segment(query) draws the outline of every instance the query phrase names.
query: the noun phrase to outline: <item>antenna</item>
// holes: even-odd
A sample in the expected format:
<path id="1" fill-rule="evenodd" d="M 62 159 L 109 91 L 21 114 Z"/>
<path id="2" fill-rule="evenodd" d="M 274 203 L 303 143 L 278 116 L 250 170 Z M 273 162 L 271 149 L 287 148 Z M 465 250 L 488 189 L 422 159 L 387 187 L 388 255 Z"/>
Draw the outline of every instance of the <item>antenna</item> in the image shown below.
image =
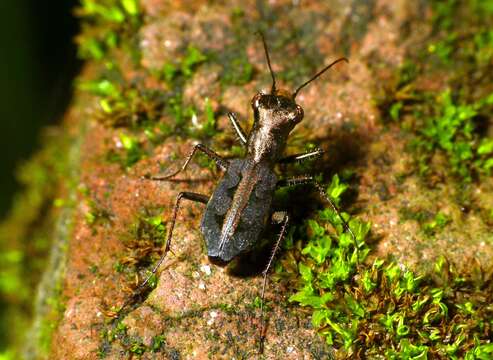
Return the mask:
<path id="1" fill-rule="evenodd" d="M 260 31 L 258 31 L 258 34 L 261 36 L 263 44 L 266 57 L 268 66 L 272 79 L 272 84 L 271 93 L 274 94 L 276 90 L 276 83 L 274 73 L 272 69 L 269 54 L 268 49 L 263 33 Z"/>
<path id="2" fill-rule="evenodd" d="M 301 85 L 294 91 L 293 95 L 293 99 L 295 99 L 297 95 L 300 90 L 311 82 L 318 78 L 320 76 L 326 71 L 339 62 L 344 61 L 348 63 L 349 62 L 347 58 L 343 57 L 336 60 L 321 70 L 317 73 L 310 79 Z"/>

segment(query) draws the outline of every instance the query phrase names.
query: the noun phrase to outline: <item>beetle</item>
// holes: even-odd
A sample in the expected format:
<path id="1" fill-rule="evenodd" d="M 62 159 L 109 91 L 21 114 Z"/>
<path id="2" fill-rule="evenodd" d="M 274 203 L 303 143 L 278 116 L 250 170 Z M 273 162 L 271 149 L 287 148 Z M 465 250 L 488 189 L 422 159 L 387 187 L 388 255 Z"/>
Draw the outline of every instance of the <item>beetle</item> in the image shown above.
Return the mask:
<path id="1" fill-rule="evenodd" d="M 261 348 L 264 336 L 263 303 L 268 273 L 280 244 L 285 236 L 289 222 L 289 215 L 287 211 L 275 211 L 272 206 L 275 191 L 280 187 L 302 184 L 313 184 L 319 193 L 325 198 L 341 220 L 344 228 L 354 237 L 353 233 L 335 205 L 319 183 L 309 176 L 279 179 L 275 171 L 275 166 L 280 163 L 288 163 L 317 157 L 322 154 L 322 150 L 315 150 L 310 152 L 288 156 L 283 155 L 289 135 L 296 125 L 302 121 L 304 114 L 303 109 L 295 100 L 299 91 L 320 76 L 334 65 L 342 61 L 348 62 L 347 58 L 339 58 L 326 66 L 292 92 L 277 88 L 276 81 L 264 36 L 261 34 L 266 59 L 272 80 L 271 93 L 256 93 L 251 102 L 254 118 L 252 129 L 248 134 L 244 131 L 234 113 L 229 113 L 228 117 L 246 152 L 245 158 L 227 160 L 203 144 L 195 145 L 183 164 L 178 170 L 163 176 L 145 177 L 157 181 L 169 180 L 186 169 L 193 157 L 198 151 L 202 152 L 215 162 L 225 172 L 211 196 L 192 192 L 180 192 L 175 201 L 166 242 L 162 256 L 152 270 L 151 274 L 138 288 L 143 288 L 157 271 L 171 248 L 172 235 L 181 201 L 186 200 L 202 203 L 206 205 L 200 225 L 200 229 L 206 242 L 208 256 L 211 262 L 221 265 L 226 265 L 239 255 L 249 251 L 259 241 L 270 220 L 282 226 L 267 264 L 263 272 L 263 280 L 261 294 L 261 316 L 260 343 Z"/>

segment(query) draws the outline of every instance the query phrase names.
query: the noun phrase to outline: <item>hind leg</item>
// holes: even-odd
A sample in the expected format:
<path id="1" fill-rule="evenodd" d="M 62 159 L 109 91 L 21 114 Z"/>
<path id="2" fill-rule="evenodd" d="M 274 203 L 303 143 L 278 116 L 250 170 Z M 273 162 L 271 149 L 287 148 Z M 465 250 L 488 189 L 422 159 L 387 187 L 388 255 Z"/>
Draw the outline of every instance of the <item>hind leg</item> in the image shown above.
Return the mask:
<path id="1" fill-rule="evenodd" d="M 157 263 L 152 270 L 150 275 L 139 285 L 132 296 L 128 299 L 125 302 L 120 309 L 119 312 L 123 310 L 132 300 L 137 293 L 142 290 L 152 277 L 156 273 L 160 266 L 163 262 L 167 254 L 167 253 L 171 251 L 171 241 L 174 228 L 176 221 L 177 215 L 180 208 L 180 204 L 182 199 L 184 199 L 205 204 L 208 202 L 210 197 L 206 195 L 190 192 L 180 192 L 177 197 L 175 203 L 173 210 L 172 216 L 168 233 L 167 239 L 163 253 L 161 257 Z"/>
<path id="2" fill-rule="evenodd" d="M 263 280 L 261 294 L 260 311 L 261 309 L 261 324 L 259 340 L 259 345 L 260 353 L 264 352 L 263 351 L 263 345 L 265 338 L 265 325 L 263 313 L 263 308 L 266 285 L 267 285 L 267 276 L 275 258 L 277 252 L 283 239 L 285 237 L 289 221 L 289 215 L 284 211 L 279 211 L 272 214 L 272 223 L 282 224 L 282 227 L 273 250 L 266 267 L 262 274 L 263 274 Z"/>

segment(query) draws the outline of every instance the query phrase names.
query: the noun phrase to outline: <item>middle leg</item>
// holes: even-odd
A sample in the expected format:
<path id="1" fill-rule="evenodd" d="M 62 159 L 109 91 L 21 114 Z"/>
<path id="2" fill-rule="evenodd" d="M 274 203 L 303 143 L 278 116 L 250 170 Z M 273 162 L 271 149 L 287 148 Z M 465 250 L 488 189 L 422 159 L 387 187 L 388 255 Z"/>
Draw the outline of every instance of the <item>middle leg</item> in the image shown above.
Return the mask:
<path id="1" fill-rule="evenodd" d="M 321 157 L 320 156 L 325 152 L 321 149 L 317 149 L 315 150 L 300 154 L 290 155 L 280 159 L 279 162 L 281 164 L 291 163 L 295 162 L 299 162 L 313 158 Z"/>
<path id="2" fill-rule="evenodd" d="M 330 197 L 323 188 L 321 184 L 315 180 L 312 176 L 303 176 L 301 177 L 296 177 L 288 179 L 282 179 L 277 183 L 277 187 L 286 187 L 299 185 L 306 184 L 310 184 L 314 186 L 318 191 L 322 198 L 326 200 L 337 215 L 341 221 L 345 231 L 347 231 L 352 237 L 356 243 L 356 237 L 346 221 L 335 204 Z"/>
<path id="3" fill-rule="evenodd" d="M 196 152 L 198 150 L 202 152 L 210 158 L 216 162 L 216 164 L 224 170 L 227 170 L 229 163 L 226 159 L 223 158 L 211 149 L 200 143 L 195 145 L 186 160 L 183 166 L 174 172 L 167 175 L 159 176 L 153 176 L 149 178 L 152 180 L 167 180 L 175 176 L 179 173 L 185 170 Z"/>

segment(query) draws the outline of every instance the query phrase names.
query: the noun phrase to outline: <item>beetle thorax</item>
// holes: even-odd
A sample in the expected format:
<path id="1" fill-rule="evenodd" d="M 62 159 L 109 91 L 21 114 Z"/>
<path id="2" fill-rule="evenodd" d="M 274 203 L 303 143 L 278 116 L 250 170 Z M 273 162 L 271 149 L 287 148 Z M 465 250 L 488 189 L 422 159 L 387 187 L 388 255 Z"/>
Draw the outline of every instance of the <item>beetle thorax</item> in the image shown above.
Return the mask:
<path id="1" fill-rule="evenodd" d="M 289 118 L 291 114 L 288 112 L 283 113 L 272 109 L 260 109 L 249 138 L 248 147 L 248 152 L 253 155 L 253 158 L 256 162 L 260 162 L 264 159 L 271 161 L 275 161 L 281 157 L 285 147 L 287 139 L 291 130 L 294 128 L 295 124 Z"/>
<path id="2" fill-rule="evenodd" d="M 248 139 L 248 152 L 251 158 L 256 162 L 267 161 L 273 163 L 277 161 L 282 155 L 290 132 L 303 118 L 303 111 L 301 107 L 295 103 L 294 99 L 284 91 L 278 90 L 273 90 L 273 94 L 266 94 L 260 93 L 256 94 L 252 100 L 252 106 L 254 113 L 254 122 L 253 127 Z"/>

